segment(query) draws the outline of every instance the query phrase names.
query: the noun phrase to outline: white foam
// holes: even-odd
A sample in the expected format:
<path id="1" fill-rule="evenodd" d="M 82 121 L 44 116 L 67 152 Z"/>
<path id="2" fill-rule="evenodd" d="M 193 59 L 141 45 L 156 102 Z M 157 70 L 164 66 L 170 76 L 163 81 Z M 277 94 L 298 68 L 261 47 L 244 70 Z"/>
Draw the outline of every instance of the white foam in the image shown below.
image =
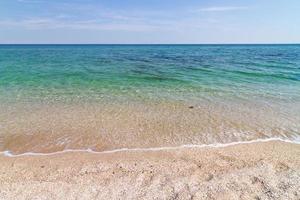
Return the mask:
<path id="1" fill-rule="evenodd" d="M 61 154 L 71 152 L 84 152 L 96 154 L 110 154 L 120 152 L 128 152 L 141 151 L 139 152 L 148 151 L 158 151 L 171 150 L 175 150 L 187 148 L 222 148 L 236 145 L 245 144 L 258 143 L 274 141 L 278 141 L 295 144 L 300 144 L 300 141 L 284 140 L 286 139 L 276 138 L 269 138 L 267 139 L 260 139 L 248 141 L 244 141 L 227 143 L 204 144 L 198 145 L 190 144 L 178 146 L 163 147 L 143 148 L 125 148 L 110 150 L 104 151 L 98 152 L 100 151 L 95 151 L 91 149 L 68 149 L 61 151 L 49 153 L 42 153 L 28 152 L 20 154 L 14 154 L 9 151 L 9 150 L 1 152 L 0 153 L 1 154 L 8 157 L 32 156 L 45 156 Z"/>

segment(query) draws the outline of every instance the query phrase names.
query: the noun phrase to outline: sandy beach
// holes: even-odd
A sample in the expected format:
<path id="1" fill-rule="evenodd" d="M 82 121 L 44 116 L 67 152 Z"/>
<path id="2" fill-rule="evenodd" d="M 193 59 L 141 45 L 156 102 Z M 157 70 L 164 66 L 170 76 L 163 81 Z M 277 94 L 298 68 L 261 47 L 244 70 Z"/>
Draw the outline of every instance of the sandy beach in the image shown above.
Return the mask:
<path id="1" fill-rule="evenodd" d="M 0 200 L 193 200 L 300 200 L 300 1 L 250 1 L 166 0 L 162 1 L 90 0 L 0 0 Z"/>
<path id="2" fill-rule="evenodd" d="M 50 155 L 10 157 L 0 155 L 0 199 L 300 199 L 300 145 L 277 141 L 233 145 L 226 147 L 182 148 L 174 150 L 142 151 L 126 151 L 111 153 L 104 153 L 72 152 Z"/>

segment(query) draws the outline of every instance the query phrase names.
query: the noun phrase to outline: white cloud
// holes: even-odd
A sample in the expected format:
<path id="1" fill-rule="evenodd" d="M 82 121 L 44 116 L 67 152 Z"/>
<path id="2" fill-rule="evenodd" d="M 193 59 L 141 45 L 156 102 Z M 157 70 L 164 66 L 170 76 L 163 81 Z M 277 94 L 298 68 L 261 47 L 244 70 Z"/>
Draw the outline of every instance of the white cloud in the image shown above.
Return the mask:
<path id="1" fill-rule="evenodd" d="M 44 1 L 41 0 L 17 0 L 18 2 L 23 3 L 39 3 Z"/>
<path id="2" fill-rule="evenodd" d="M 244 10 L 248 9 L 248 7 L 238 6 L 220 6 L 216 7 L 208 7 L 199 9 L 198 11 L 205 12 L 212 12 L 227 11 L 231 11 Z"/>
<path id="3" fill-rule="evenodd" d="M 38 30 L 43 29 L 43 30 L 48 29 L 61 29 L 68 28 L 66 29 L 89 30 L 100 30 L 121 31 L 147 31 L 154 30 L 159 27 L 152 25 L 151 25 L 139 23 L 119 23 L 115 22 L 105 23 L 98 22 L 97 20 L 92 20 L 70 21 L 62 21 L 54 19 L 48 18 L 32 18 L 34 19 L 18 20 L 4 20 L 0 21 L 0 25 L 4 27 L 20 27 L 28 29 Z"/>

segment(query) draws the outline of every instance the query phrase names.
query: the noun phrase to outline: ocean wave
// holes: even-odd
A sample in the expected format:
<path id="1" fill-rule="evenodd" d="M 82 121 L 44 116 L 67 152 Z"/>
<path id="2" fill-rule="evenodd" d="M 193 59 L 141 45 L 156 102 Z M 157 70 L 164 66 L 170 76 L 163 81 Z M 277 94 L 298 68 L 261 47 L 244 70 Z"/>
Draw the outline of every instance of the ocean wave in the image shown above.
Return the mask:
<path id="1" fill-rule="evenodd" d="M 1 152 L 0 153 L 1 154 L 7 157 L 12 157 L 33 156 L 47 156 L 60 154 L 74 152 L 88 153 L 99 154 L 109 154 L 123 152 L 139 152 L 160 151 L 164 151 L 177 150 L 191 148 L 221 148 L 238 145 L 257 143 L 269 142 L 276 141 L 295 144 L 300 144 L 300 141 L 296 140 L 287 140 L 279 138 L 268 138 L 266 139 L 259 139 L 247 141 L 243 141 L 227 143 L 202 144 L 197 145 L 193 144 L 189 144 L 177 146 L 163 147 L 138 148 L 123 148 L 110 150 L 102 151 L 95 151 L 91 149 L 66 149 L 62 151 L 53 152 L 49 153 L 27 152 L 20 154 L 14 154 L 10 151 L 8 150 Z"/>

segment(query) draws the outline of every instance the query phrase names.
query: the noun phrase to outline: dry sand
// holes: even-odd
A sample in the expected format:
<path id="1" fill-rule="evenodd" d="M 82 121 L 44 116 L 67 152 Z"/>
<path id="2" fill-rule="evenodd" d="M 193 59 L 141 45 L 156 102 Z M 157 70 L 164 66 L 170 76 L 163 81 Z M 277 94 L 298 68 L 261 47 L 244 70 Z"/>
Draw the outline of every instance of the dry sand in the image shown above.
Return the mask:
<path id="1" fill-rule="evenodd" d="M 300 199 L 300 145 L 276 141 L 271 142 L 261 142 L 249 144 L 242 144 L 219 148 L 184 148 L 176 150 L 121 152 L 104 154 L 82 153 L 77 152 L 43 156 L 32 156 L 10 157 L 0 156 L 0 199 L 107 199 Z"/>

